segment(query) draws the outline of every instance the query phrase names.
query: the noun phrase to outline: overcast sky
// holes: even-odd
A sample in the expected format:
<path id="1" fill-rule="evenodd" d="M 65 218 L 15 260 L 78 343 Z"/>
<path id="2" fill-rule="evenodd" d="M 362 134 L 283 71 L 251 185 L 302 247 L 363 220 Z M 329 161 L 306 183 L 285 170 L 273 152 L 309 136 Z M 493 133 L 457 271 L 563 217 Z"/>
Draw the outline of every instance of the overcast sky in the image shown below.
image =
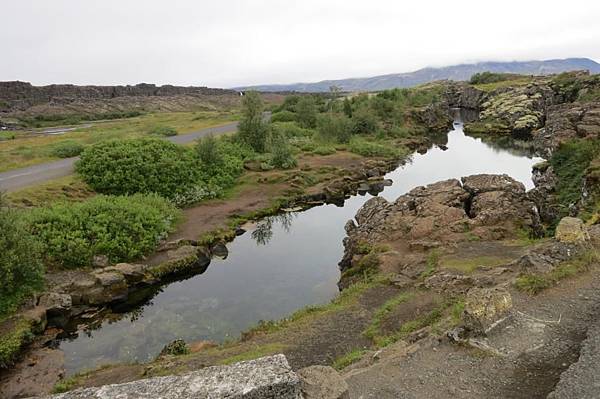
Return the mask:
<path id="1" fill-rule="evenodd" d="M 554 0 L 450 1 L 414 0 L 410 1 L 288 0 L 0 0 L 0 80 L 24 80 L 38 85 L 56 83 L 95 84 L 134 84 L 139 82 L 220 87 L 266 83 L 283 83 L 352 77 L 411 71 L 422 67 L 488 60 L 522 60 L 576 57 L 588 57 L 600 62 L 600 0 Z"/>

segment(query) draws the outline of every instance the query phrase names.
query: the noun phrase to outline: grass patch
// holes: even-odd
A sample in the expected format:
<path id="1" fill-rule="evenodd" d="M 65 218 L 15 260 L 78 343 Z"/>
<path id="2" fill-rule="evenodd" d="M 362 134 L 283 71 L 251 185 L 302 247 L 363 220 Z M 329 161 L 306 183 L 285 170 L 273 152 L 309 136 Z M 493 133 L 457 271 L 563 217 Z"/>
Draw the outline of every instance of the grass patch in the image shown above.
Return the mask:
<path id="1" fill-rule="evenodd" d="M 251 360 L 259 358 L 264 356 L 273 355 L 281 352 L 285 350 L 286 346 L 280 343 L 269 343 L 230 357 L 220 360 L 218 364 L 227 365 L 243 361 Z"/>
<path id="2" fill-rule="evenodd" d="M 455 300 L 450 309 L 451 320 L 453 325 L 457 325 L 461 322 L 463 311 L 464 313 L 465 303 L 464 298 L 459 298 Z"/>
<path id="3" fill-rule="evenodd" d="M 575 258 L 561 263 L 550 272 L 542 274 L 525 274 L 518 277 L 515 282 L 516 288 L 529 294 L 534 295 L 546 289 L 557 285 L 560 281 L 574 276 L 582 272 L 587 271 L 592 264 L 600 261 L 600 256 L 596 250 L 589 250 Z"/>
<path id="4" fill-rule="evenodd" d="M 378 253 L 372 252 L 364 256 L 353 266 L 342 273 L 342 278 L 348 278 L 361 275 L 365 278 L 377 272 L 377 268 L 380 263 Z"/>
<path id="5" fill-rule="evenodd" d="M 407 336 L 416 331 L 439 322 L 442 319 L 444 310 L 447 305 L 440 305 L 440 306 L 417 318 L 404 323 L 402 325 L 399 330 L 390 335 L 374 337 L 374 342 L 377 347 L 385 347 L 407 337 Z"/>
<path id="6" fill-rule="evenodd" d="M 84 379 L 94 373 L 99 371 L 108 369 L 114 366 L 113 365 L 105 364 L 93 370 L 84 371 L 73 375 L 69 377 L 62 379 L 55 384 L 52 390 L 52 393 L 55 394 L 67 392 L 75 388 L 82 383 Z"/>
<path id="7" fill-rule="evenodd" d="M 5 194 L 6 201 L 12 206 L 17 207 L 37 207 L 47 205 L 59 201 L 80 202 L 95 195 L 94 191 L 76 175 L 72 175 L 65 177 L 50 181 L 46 183 L 29 187 L 16 191 Z"/>
<path id="8" fill-rule="evenodd" d="M 508 262 L 510 259 L 494 256 L 478 256 L 480 257 L 466 258 L 445 258 L 439 262 L 440 267 L 447 269 L 455 270 L 467 274 L 473 273 L 479 266 L 494 267 L 499 266 Z"/>
<path id="9" fill-rule="evenodd" d="M 381 324 L 385 317 L 391 313 L 397 306 L 410 300 L 414 297 L 414 293 L 410 292 L 403 292 L 394 297 L 387 301 L 376 311 L 374 316 L 369 326 L 363 333 L 364 336 L 373 340 L 376 340 L 378 335 L 380 334 Z"/>
<path id="10" fill-rule="evenodd" d="M 426 268 L 421 274 L 419 278 L 424 279 L 432 275 L 436 270 L 439 264 L 439 259 L 440 255 L 439 250 L 433 249 L 429 251 L 426 261 Z"/>
<path id="11" fill-rule="evenodd" d="M 275 321 L 262 321 L 256 326 L 248 330 L 242 334 L 242 340 L 248 339 L 258 334 L 273 333 L 282 329 L 294 323 L 310 321 L 314 316 L 320 316 L 327 313 L 339 311 L 355 304 L 362 294 L 369 289 L 389 283 L 388 277 L 383 275 L 377 275 L 368 280 L 356 282 L 342 291 L 337 297 L 327 304 L 319 305 L 311 305 L 298 310 L 288 317 Z"/>
<path id="12" fill-rule="evenodd" d="M 361 359 L 366 352 L 366 350 L 362 349 L 355 349 L 335 359 L 332 364 L 332 367 L 337 370 L 341 370 L 356 362 Z"/>
<path id="13" fill-rule="evenodd" d="M 353 153 L 366 157 L 375 157 L 398 158 L 406 156 L 410 153 L 407 147 L 396 145 L 390 142 L 376 141 L 368 140 L 363 137 L 353 137 L 348 144 L 348 150 Z"/>

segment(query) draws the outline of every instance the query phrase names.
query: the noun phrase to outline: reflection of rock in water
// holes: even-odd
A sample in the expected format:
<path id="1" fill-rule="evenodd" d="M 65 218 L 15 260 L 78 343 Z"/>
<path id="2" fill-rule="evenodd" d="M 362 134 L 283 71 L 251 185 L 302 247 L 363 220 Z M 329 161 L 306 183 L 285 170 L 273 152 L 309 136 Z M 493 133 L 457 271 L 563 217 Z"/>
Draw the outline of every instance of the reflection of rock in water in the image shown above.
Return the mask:
<path id="1" fill-rule="evenodd" d="M 215 256 L 222 259 L 226 259 L 229 253 L 227 247 L 222 243 L 218 243 L 211 248 L 211 252 L 212 256 Z"/>

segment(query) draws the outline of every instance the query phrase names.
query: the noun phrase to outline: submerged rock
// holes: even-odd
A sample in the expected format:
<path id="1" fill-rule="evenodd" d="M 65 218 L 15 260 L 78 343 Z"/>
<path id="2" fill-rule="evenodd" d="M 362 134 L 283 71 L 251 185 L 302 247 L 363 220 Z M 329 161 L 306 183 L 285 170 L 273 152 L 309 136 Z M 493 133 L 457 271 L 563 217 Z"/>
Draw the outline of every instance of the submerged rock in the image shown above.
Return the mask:
<path id="1" fill-rule="evenodd" d="M 223 259 L 227 258 L 229 252 L 225 244 L 221 243 L 218 243 L 211 248 L 211 253 L 215 256 Z"/>

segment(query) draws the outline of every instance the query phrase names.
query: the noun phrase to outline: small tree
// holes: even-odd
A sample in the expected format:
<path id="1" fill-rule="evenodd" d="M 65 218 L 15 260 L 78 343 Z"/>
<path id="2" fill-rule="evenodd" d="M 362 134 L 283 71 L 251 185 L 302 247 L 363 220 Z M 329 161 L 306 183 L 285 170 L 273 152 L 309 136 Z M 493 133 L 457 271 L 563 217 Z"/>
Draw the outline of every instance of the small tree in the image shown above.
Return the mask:
<path id="1" fill-rule="evenodd" d="M 297 102 L 296 108 L 297 120 L 299 125 L 304 128 L 313 128 L 316 126 L 317 114 L 317 108 L 315 100 L 312 96 L 304 96 Z"/>
<path id="2" fill-rule="evenodd" d="M 268 133 L 268 125 L 263 118 L 263 114 L 264 104 L 259 94 L 254 91 L 248 91 L 242 101 L 243 114 L 242 119 L 239 124 L 239 137 L 242 141 L 251 146 L 254 151 L 261 153 L 265 152 Z"/>
<path id="3" fill-rule="evenodd" d="M 284 169 L 289 169 L 296 166 L 297 162 L 293 155 L 292 150 L 287 137 L 279 131 L 272 130 L 270 138 L 270 150 L 272 154 L 271 163 L 274 167 Z"/>
<path id="4" fill-rule="evenodd" d="M 222 161 L 222 157 L 219 151 L 216 139 L 211 135 L 205 137 L 198 140 L 196 146 L 196 152 L 200 160 L 204 166 L 210 168 L 220 165 Z"/>
<path id="5" fill-rule="evenodd" d="M 350 100 L 347 98 L 345 98 L 343 104 L 343 111 L 346 116 L 350 118 L 352 117 L 352 106 Z"/>

